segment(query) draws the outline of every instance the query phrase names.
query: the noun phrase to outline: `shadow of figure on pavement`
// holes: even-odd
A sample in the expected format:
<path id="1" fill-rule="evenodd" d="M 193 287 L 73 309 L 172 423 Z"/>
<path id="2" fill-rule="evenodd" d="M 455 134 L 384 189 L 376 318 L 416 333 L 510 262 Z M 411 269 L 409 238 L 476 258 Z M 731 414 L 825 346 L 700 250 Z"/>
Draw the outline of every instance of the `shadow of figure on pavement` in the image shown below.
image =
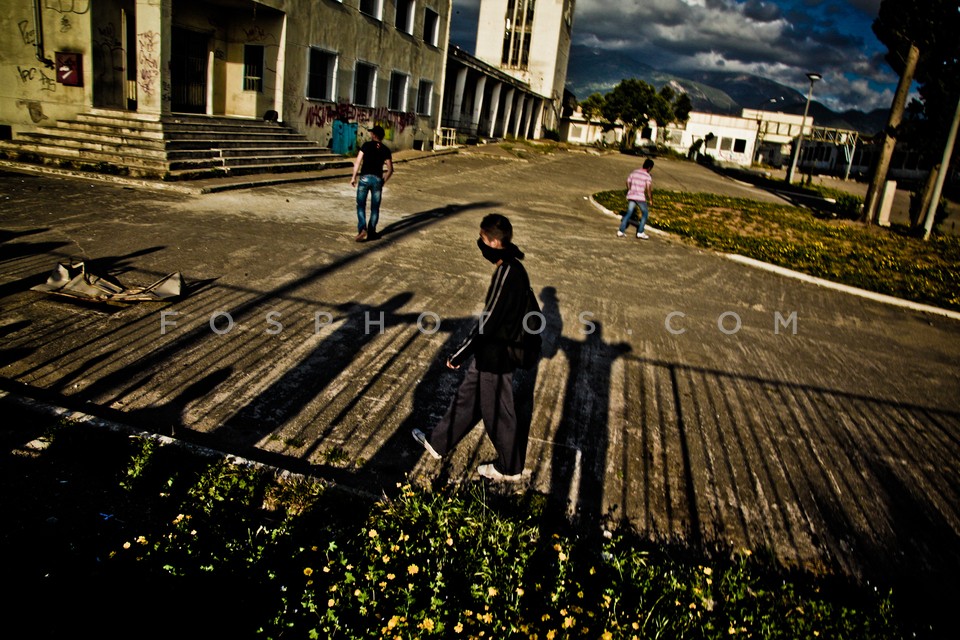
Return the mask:
<path id="1" fill-rule="evenodd" d="M 379 491 L 389 494 L 396 490 L 396 484 L 404 482 L 423 456 L 428 456 L 421 445 L 414 440 L 411 433 L 414 428 L 428 432 L 442 418 L 463 379 L 467 366 L 452 370 L 446 366 L 446 359 L 469 334 L 478 319 L 474 316 L 441 320 L 439 331 L 448 334 L 443 344 L 436 352 L 427 370 L 414 382 L 413 405 L 410 413 L 388 437 L 384 439 L 374 455 L 357 472 L 359 482 Z M 440 472 L 432 481 L 433 486 L 441 486 L 449 481 L 449 455 L 441 464 Z M 411 375 L 419 375 L 420 371 L 411 371 Z"/>
<path id="2" fill-rule="evenodd" d="M 347 319 L 299 362 L 289 367 L 265 389 L 236 412 L 218 431 L 226 430 L 232 445 L 251 449 L 265 436 L 277 429 L 296 416 L 357 358 L 370 342 L 379 336 L 379 331 L 399 324 L 415 325 L 420 313 L 396 313 L 414 297 L 412 293 L 404 292 L 395 295 L 379 306 L 350 303 L 338 306 L 338 310 L 347 314 Z M 376 323 L 376 330 L 368 330 L 366 323 L 367 312 Z M 311 451 L 320 445 L 319 441 L 312 445 Z M 320 442 L 326 436 L 326 432 L 319 437 Z M 384 319 L 381 326 L 380 313 Z M 243 449 L 245 456 L 250 452 Z M 288 366 L 281 362 L 280 366 Z"/>
<path id="3" fill-rule="evenodd" d="M 553 436 L 549 503 L 557 517 L 562 509 L 573 523 L 590 525 L 599 524 L 605 515 L 602 510 L 610 425 L 608 420 L 612 366 L 615 360 L 632 351 L 628 343 L 609 344 L 604 341 L 602 324 L 584 316 L 584 325 L 580 330 L 587 333 L 583 342 L 566 338 L 559 339 L 558 347 L 565 354 L 569 364 L 569 372 L 564 394 L 563 409 L 558 428 Z"/>

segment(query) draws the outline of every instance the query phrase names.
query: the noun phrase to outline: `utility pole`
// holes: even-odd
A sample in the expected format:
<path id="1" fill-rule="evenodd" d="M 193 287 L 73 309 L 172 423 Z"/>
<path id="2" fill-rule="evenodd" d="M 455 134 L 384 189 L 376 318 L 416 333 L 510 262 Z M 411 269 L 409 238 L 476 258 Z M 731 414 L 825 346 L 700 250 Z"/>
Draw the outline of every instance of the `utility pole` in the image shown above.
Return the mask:
<path id="1" fill-rule="evenodd" d="M 793 183 L 804 135 L 804 129 L 812 96 L 814 83 L 822 78 L 821 74 L 810 72 L 806 74 L 810 82 L 809 88 L 799 135 L 797 144 L 794 150 L 791 165 L 786 178 L 788 185 Z"/>
<path id="2" fill-rule="evenodd" d="M 953 149 L 956 141 L 958 129 L 958 124 L 960 124 L 960 98 L 958 98 L 958 104 L 944 150 L 939 171 L 930 204 L 926 213 L 923 239 L 928 240 L 931 234 L 934 222 L 935 215 L 939 204 L 940 196 L 945 179 L 949 171 L 949 167 Z"/>

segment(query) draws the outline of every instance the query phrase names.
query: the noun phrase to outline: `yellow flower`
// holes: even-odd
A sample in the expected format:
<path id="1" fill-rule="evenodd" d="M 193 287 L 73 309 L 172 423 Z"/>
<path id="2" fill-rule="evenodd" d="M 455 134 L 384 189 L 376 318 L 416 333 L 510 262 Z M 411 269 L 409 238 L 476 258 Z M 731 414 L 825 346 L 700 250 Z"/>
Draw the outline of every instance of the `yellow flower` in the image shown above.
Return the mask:
<path id="1" fill-rule="evenodd" d="M 493 617 L 491 613 L 486 613 L 482 618 L 484 622 L 488 624 L 492 623 Z"/>
<path id="2" fill-rule="evenodd" d="M 712 575 L 713 571 L 712 572 L 712 568 L 708 567 L 704 567 L 703 570 L 704 574 L 708 576 Z"/>
<path id="3" fill-rule="evenodd" d="M 434 623 L 431 619 L 427 618 L 420 623 L 419 627 L 431 632 L 434 628 Z"/>
<path id="4" fill-rule="evenodd" d="M 575 623 L 575 619 L 571 616 L 567 616 L 564 620 L 563 625 L 564 628 L 569 628 L 573 627 Z"/>
<path id="5" fill-rule="evenodd" d="M 554 630 L 550 630 L 546 635 L 547 640 L 552 640 L 554 639 L 556 635 L 556 631 Z"/>
<path id="6" fill-rule="evenodd" d="M 328 608 L 331 608 L 335 606 L 335 601 L 332 597 L 331 599 L 329 599 L 327 604 Z"/>
<path id="7" fill-rule="evenodd" d="M 601 640 L 613 640 L 613 635 L 610 631 L 606 631 L 601 635 Z"/>
<path id="8" fill-rule="evenodd" d="M 399 617 L 395 615 L 388 621 L 387 626 L 389 629 L 393 629 L 397 625 L 399 621 Z"/>
<path id="9" fill-rule="evenodd" d="M 395 578 L 395 574 L 391 573 L 387 574 L 387 580 L 392 580 Z"/>
<path id="10" fill-rule="evenodd" d="M 455 625 L 454 630 L 457 633 L 461 633 L 463 630 L 463 624 L 459 622 Z"/>
<path id="11" fill-rule="evenodd" d="M 137 538 L 137 542 L 143 545 L 147 544 L 147 538 L 141 535 Z"/>
<path id="12" fill-rule="evenodd" d="M 309 567 L 305 567 L 303 571 L 304 575 L 309 577 L 313 573 L 313 569 Z"/>
<path id="13" fill-rule="evenodd" d="M 492 597 L 497 595 L 498 591 L 495 587 L 492 586 L 488 588 L 488 596 Z"/>
<path id="14" fill-rule="evenodd" d="M 449 546 L 453 546 L 454 542 L 452 538 L 450 537 L 448 537 L 446 541 L 446 544 Z"/>
<path id="15" fill-rule="evenodd" d="M 560 562 L 566 561 L 567 557 L 565 553 L 561 552 L 558 554 L 558 558 Z"/>
<path id="16" fill-rule="evenodd" d="M 516 594 L 519 596 L 523 596 L 524 594 L 524 589 L 520 587 L 519 586 L 516 590 Z"/>
<path id="17" fill-rule="evenodd" d="M 384 563 L 388 563 L 390 561 L 390 557 L 388 555 L 384 555 L 383 554 L 382 559 Z"/>
<path id="18" fill-rule="evenodd" d="M 418 573 L 419 572 L 419 568 L 417 565 L 413 564 L 409 566 L 407 570 L 410 575 L 414 575 Z"/>
<path id="19" fill-rule="evenodd" d="M 371 529 L 367 532 L 370 538 L 374 538 L 378 537 L 378 533 L 375 529 Z"/>
<path id="20" fill-rule="evenodd" d="M 329 566 L 324 566 L 323 568 L 323 572 L 325 573 L 329 573 L 330 571 L 330 570 Z"/>
<path id="21" fill-rule="evenodd" d="M 126 549 L 130 549 L 131 545 L 131 543 L 130 542 L 126 542 L 123 544 L 123 548 Z"/>
<path id="22" fill-rule="evenodd" d="M 361 591 L 360 589 L 356 589 L 353 594 L 355 597 L 359 597 L 361 595 Z"/>

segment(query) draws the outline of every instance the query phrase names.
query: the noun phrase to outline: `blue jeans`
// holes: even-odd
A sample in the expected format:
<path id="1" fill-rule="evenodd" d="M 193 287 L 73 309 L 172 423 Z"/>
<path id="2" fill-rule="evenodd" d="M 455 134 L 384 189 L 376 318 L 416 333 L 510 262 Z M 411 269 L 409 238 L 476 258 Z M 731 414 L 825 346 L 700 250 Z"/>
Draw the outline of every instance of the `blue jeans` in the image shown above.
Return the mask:
<path id="1" fill-rule="evenodd" d="M 627 210 L 622 218 L 620 228 L 619 227 L 620 232 L 626 232 L 630 220 L 639 205 L 642 215 L 638 224 L 638 229 L 637 233 L 642 233 L 644 229 L 649 215 L 648 204 L 645 202 L 638 202 L 633 200 L 629 200 Z"/>
<path id="2" fill-rule="evenodd" d="M 382 195 L 383 179 L 374 175 L 366 174 L 359 177 L 357 188 L 357 202 L 358 232 L 367 229 L 371 232 L 375 232 L 378 221 Z M 368 192 L 370 197 L 370 209 L 369 224 L 366 219 L 366 205 Z"/>

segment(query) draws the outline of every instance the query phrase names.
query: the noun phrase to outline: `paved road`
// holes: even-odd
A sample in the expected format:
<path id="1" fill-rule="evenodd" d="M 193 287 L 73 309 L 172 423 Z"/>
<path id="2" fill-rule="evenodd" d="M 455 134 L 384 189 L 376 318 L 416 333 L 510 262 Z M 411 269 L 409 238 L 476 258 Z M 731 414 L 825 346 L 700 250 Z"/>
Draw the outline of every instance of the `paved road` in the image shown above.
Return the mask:
<path id="1" fill-rule="evenodd" d="M 459 482 L 475 478 L 475 467 L 493 453 L 479 429 L 449 458 L 437 463 L 417 449 L 408 432 L 438 420 L 460 380 L 443 366 L 444 354 L 471 327 L 491 271 L 474 246 L 480 217 L 492 210 L 508 214 L 548 320 L 544 359 L 536 372 L 518 376 L 522 413 L 530 417 L 529 487 L 550 494 L 553 506 L 586 523 L 625 520 L 653 539 L 770 550 L 784 564 L 875 581 L 892 581 L 921 595 L 932 608 L 956 601 L 960 526 L 960 321 L 867 300 L 757 270 L 660 234 L 647 241 L 616 239 L 617 220 L 597 210 L 587 197 L 598 190 L 620 188 L 636 158 L 560 152 L 521 161 L 476 151 L 400 165 L 384 196 L 383 240 L 354 244 L 355 216 L 348 178 L 195 196 L 12 173 L 0 174 L 1 379 L 6 388 L 374 491 L 389 490 L 406 475 L 421 481 Z M 72 258 L 135 286 L 181 270 L 191 287 L 177 303 L 112 309 L 76 304 L 31 290 L 58 263 Z M 687 163 L 661 159 L 654 172 L 655 187 L 715 192 L 775 201 L 776 197 Z"/>

